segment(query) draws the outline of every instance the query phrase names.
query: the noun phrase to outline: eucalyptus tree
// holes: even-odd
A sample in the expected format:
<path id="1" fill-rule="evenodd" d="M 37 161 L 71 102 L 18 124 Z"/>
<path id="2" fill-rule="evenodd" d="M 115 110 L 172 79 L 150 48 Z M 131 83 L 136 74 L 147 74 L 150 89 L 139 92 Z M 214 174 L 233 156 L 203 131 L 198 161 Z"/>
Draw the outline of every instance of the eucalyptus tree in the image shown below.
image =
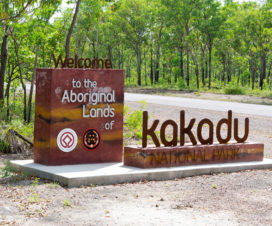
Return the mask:
<path id="1" fill-rule="evenodd" d="M 195 68 L 196 82 L 197 89 L 199 89 L 200 86 L 199 85 L 199 51 L 201 47 L 201 38 L 200 31 L 198 30 L 193 30 L 187 38 L 188 46 L 188 47 L 190 50 L 191 55 L 194 63 L 195 64 Z"/>
<path id="2" fill-rule="evenodd" d="M 203 36 L 208 48 L 209 60 L 209 68 L 208 72 L 209 82 L 209 89 L 211 88 L 211 84 L 212 64 L 212 53 L 214 41 L 214 39 L 218 36 L 220 27 L 222 23 L 227 19 L 222 16 L 222 12 L 220 6 L 221 6 L 220 2 L 219 2 L 215 0 L 197 0 L 199 1 L 194 1 L 195 5 L 195 6 L 198 11 L 196 15 L 198 20 L 197 27 L 199 29 Z"/>
<path id="3" fill-rule="evenodd" d="M 119 25 L 123 34 L 124 34 L 126 43 L 129 48 L 133 49 L 136 55 L 137 61 L 137 84 L 140 85 L 142 84 L 141 79 L 142 54 L 142 46 L 146 41 L 148 33 L 147 32 L 147 28 L 146 24 L 148 23 L 148 18 L 146 10 L 146 1 L 142 0 L 124 0 L 120 6 L 120 7 L 115 13 L 116 18 L 119 22 Z"/>
<path id="4" fill-rule="evenodd" d="M 237 3 L 234 3 L 232 1 L 226 2 L 223 8 L 222 6 L 220 11 L 221 15 L 224 19 L 224 21 L 219 28 L 217 35 L 214 42 L 215 51 L 214 51 L 217 58 L 220 62 L 221 65 L 222 63 L 222 72 L 221 76 L 217 76 L 219 80 L 223 81 L 223 82 L 225 86 L 228 81 L 228 84 L 231 80 L 232 71 L 233 59 L 235 55 L 235 52 L 233 48 L 233 43 L 235 39 L 235 35 L 233 31 L 233 27 L 235 26 L 235 22 L 233 19 L 234 14 L 237 10 Z"/>
<path id="5" fill-rule="evenodd" d="M 184 54 L 184 43 L 185 29 L 184 31 L 185 26 L 183 22 L 183 16 L 181 13 L 181 5 L 180 1 L 170 0 L 162 0 L 162 3 L 165 5 L 166 9 L 166 23 L 167 29 L 169 33 L 169 41 L 173 42 L 178 49 L 180 54 L 180 75 L 183 80 L 184 77 L 184 62 L 183 58 Z"/>
<path id="6" fill-rule="evenodd" d="M 1 27 L 4 32 L 2 32 L 1 53 L 1 57 L 0 80 L 0 105 L 2 105 L 4 100 L 4 86 L 6 67 L 7 60 L 8 54 L 8 40 L 12 33 L 14 25 L 18 24 L 23 22 L 25 15 L 33 14 L 35 10 L 46 7 L 50 5 L 58 5 L 60 2 L 60 0 L 55 1 L 51 0 L 26 0 L 16 1 L 6 0 L 0 2 L 0 11 L 1 19 L 0 17 Z"/>
<path id="7" fill-rule="evenodd" d="M 269 52 L 271 52 L 272 44 L 272 39 L 271 41 L 272 33 L 272 20 L 271 22 L 272 14 L 272 4 L 271 2 L 267 2 L 267 4 L 265 4 L 261 7 L 259 11 L 259 15 L 258 19 L 256 23 L 256 30 L 258 37 L 258 46 L 260 54 L 260 65 L 261 63 L 260 72 L 260 81 L 259 85 L 262 90 L 263 88 L 264 82 L 263 82 L 266 77 L 267 57 Z"/>
<path id="8" fill-rule="evenodd" d="M 79 5 L 80 7 L 81 0 L 77 0 L 76 2 L 76 6 L 73 16 L 71 24 L 69 28 L 69 30 L 67 34 L 65 45 L 65 48 L 66 56 L 69 57 L 70 51 L 70 41 L 72 34 L 76 21 L 79 10 Z"/>
<path id="9" fill-rule="evenodd" d="M 17 73 L 22 87 L 23 93 L 23 115 L 24 121 L 28 123 L 31 121 L 32 101 L 33 90 L 35 78 L 35 74 L 38 64 L 38 60 L 40 47 L 44 45 L 47 40 L 47 36 L 50 31 L 49 21 L 50 17 L 54 14 L 60 2 L 55 1 L 55 4 L 48 5 L 45 7 L 35 8 L 32 13 L 23 17 L 21 21 L 13 24 L 13 30 L 11 34 L 13 42 L 14 57 L 18 66 L 18 71 Z M 30 87 L 29 98 L 27 102 L 27 97 L 26 82 L 30 82 Z"/>

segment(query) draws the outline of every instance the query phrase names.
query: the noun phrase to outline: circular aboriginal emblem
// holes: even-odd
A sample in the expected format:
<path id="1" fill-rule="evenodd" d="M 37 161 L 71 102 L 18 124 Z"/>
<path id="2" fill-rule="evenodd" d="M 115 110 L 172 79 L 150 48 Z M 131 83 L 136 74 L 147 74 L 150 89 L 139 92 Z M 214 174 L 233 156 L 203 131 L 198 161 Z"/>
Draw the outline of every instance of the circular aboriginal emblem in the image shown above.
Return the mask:
<path id="1" fill-rule="evenodd" d="M 83 143 L 84 147 L 88 149 L 89 150 L 93 150 L 97 148 L 99 146 L 100 142 L 100 134 L 94 129 L 90 129 L 86 131 L 83 136 Z"/>
<path id="2" fill-rule="evenodd" d="M 64 152 L 69 152 L 73 150 L 74 150 L 77 145 L 78 139 L 77 135 L 74 130 L 70 129 L 71 128 L 67 128 L 60 131 L 57 137 L 57 144 L 60 150 Z"/>

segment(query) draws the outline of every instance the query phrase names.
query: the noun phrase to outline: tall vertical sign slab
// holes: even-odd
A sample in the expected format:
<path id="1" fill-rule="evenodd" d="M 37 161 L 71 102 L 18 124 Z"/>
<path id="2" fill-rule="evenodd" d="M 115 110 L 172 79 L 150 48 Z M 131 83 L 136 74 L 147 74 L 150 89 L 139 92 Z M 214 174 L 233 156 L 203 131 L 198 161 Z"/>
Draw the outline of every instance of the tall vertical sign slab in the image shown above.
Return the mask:
<path id="1" fill-rule="evenodd" d="M 110 162 L 122 162 L 123 129 L 123 114 L 124 92 L 124 74 L 123 70 L 102 70 L 80 69 L 37 69 L 36 92 L 35 126 L 34 133 L 34 162 L 47 165 L 59 165 Z"/>

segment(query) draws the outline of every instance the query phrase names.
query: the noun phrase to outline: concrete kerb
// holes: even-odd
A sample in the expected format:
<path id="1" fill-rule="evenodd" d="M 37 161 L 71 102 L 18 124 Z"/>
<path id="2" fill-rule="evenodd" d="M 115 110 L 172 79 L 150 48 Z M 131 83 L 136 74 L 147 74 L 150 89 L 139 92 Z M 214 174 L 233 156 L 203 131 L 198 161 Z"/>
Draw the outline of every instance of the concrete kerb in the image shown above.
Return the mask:
<path id="1" fill-rule="evenodd" d="M 142 180 L 155 181 L 168 180 L 193 176 L 207 175 L 221 173 L 230 173 L 244 170 L 259 169 L 267 169 L 272 168 L 272 159 L 265 159 L 262 161 L 217 164 L 197 165 L 179 167 L 143 169 L 125 166 L 121 163 L 84 164 L 80 165 L 58 166 L 46 166 L 33 163 L 33 160 L 19 160 L 11 161 L 12 166 L 19 171 L 42 178 L 56 181 L 63 185 L 70 187 L 75 187 L 92 184 L 97 185 L 108 185 L 113 184 L 137 182 Z"/>

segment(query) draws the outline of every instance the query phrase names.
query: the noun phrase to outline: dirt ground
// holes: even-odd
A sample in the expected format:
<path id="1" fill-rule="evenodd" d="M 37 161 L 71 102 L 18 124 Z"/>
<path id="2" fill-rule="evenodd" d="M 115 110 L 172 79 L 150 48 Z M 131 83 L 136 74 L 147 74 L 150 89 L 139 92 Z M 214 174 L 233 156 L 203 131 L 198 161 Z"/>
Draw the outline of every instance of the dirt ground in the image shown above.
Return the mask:
<path id="1" fill-rule="evenodd" d="M 199 176 L 166 181 L 145 181 L 134 183 L 105 186 L 91 186 L 76 188 L 66 188 L 50 181 L 40 180 L 33 178 L 5 180 L 0 178 L 0 225 L 124 225 L 272 225 L 272 170 L 252 170 L 235 173 Z M 227 117 L 227 112 L 219 112 L 195 109 L 168 108 L 158 105 L 150 105 L 146 109 L 150 113 L 149 124 L 155 119 L 160 119 L 160 122 L 170 118 L 179 121 L 179 110 L 185 110 L 186 123 L 193 117 L 199 121 L 204 118 L 209 118 L 216 124 L 220 118 Z M 250 120 L 250 132 L 249 141 L 261 142 L 265 144 L 265 157 L 272 157 L 272 118 L 248 116 Z M 233 117 L 238 117 L 241 133 L 243 132 L 244 119 L 247 115 L 234 114 Z M 139 103 L 128 102 L 131 110 L 139 108 Z M 0 159 L 15 158 L 15 156 L 5 156 L 1 155 Z"/>

